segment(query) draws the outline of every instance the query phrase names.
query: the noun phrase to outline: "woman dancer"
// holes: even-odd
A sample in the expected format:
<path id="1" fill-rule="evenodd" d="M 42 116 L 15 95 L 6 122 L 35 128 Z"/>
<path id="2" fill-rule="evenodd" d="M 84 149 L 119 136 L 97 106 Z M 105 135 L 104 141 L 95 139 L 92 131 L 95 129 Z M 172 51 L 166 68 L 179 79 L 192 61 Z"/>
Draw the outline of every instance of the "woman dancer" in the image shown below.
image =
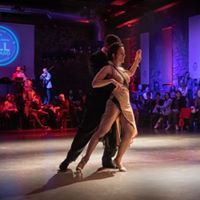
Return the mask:
<path id="1" fill-rule="evenodd" d="M 116 157 L 114 160 L 117 168 L 121 171 L 126 171 L 126 168 L 122 165 L 121 161 L 123 156 L 130 144 L 132 140 L 136 137 L 137 133 L 137 129 L 133 112 L 131 106 L 130 102 L 128 86 L 129 86 L 130 77 L 133 76 L 141 60 L 141 49 L 136 52 L 135 60 L 129 70 L 126 70 L 120 66 L 124 63 L 125 55 L 125 51 L 124 47 L 122 43 L 117 42 L 112 45 L 108 53 L 109 61 L 110 59 L 109 65 L 107 65 L 100 70 L 94 78 L 92 84 L 93 88 L 103 87 L 107 85 L 112 83 L 116 86 L 107 102 L 105 111 L 103 115 L 100 123 L 96 131 L 92 137 L 89 144 L 85 155 L 79 163 L 76 168 L 77 172 L 82 170 L 89 159 L 99 140 L 106 135 L 106 134 L 110 129 L 113 123 L 117 120 L 119 122 L 120 128 L 117 130 L 122 130 L 123 136 L 119 146 L 118 152 Z"/>

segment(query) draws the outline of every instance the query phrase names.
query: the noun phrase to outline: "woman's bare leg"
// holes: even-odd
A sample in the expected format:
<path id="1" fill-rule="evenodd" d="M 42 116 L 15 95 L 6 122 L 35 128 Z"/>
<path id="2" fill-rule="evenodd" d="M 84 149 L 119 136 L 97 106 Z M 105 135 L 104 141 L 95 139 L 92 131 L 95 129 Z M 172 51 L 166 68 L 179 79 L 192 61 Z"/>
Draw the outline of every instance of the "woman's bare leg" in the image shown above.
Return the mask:
<path id="1" fill-rule="evenodd" d="M 111 128 L 113 124 L 119 115 L 120 111 L 119 110 L 114 103 L 111 102 L 110 107 L 106 108 L 106 110 L 101 120 L 99 127 L 92 137 L 88 146 L 86 153 L 79 164 L 78 163 L 77 169 L 83 169 L 83 168 L 89 159 L 91 155 L 98 143 L 100 138 L 104 137 L 109 131 Z"/>
<path id="2" fill-rule="evenodd" d="M 123 130 L 125 131 L 121 142 L 115 159 L 115 162 L 117 166 L 120 170 L 121 171 L 126 171 L 126 170 L 121 163 L 122 159 L 122 158 L 124 154 L 128 148 L 133 138 L 135 138 L 137 135 L 137 130 L 136 125 L 134 128 L 126 119 L 122 119 L 123 121 Z"/>

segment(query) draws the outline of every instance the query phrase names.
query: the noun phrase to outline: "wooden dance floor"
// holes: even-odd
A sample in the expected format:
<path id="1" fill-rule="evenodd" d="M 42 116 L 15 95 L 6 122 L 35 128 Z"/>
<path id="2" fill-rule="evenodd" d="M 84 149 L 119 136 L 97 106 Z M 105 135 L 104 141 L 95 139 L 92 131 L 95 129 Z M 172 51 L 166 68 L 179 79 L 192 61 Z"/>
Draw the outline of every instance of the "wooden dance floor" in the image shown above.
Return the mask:
<path id="1" fill-rule="evenodd" d="M 155 133 L 140 131 L 140 136 L 136 138 L 124 158 L 124 164 L 127 168 L 129 172 L 119 172 L 115 170 L 106 169 L 97 171 L 101 164 L 101 158 L 103 150 L 102 143 L 99 143 L 90 161 L 83 171 L 83 176 L 73 173 L 77 162 L 72 163 L 71 170 L 65 173 L 57 173 L 58 165 L 64 158 L 70 146 L 72 139 L 69 134 L 57 132 L 52 132 L 44 133 L 43 131 L 39 132 L 26 133 L 25 131 L 15 133 L 9 133 L 6 138 L 6 133 L 0 133 L 0 199 L 3 200 L 11 199 L 16 200 L 76 200 L 171 200 L 200 200 L 200 135 L 188 133 L 169 133 L 161 132 Z"/>

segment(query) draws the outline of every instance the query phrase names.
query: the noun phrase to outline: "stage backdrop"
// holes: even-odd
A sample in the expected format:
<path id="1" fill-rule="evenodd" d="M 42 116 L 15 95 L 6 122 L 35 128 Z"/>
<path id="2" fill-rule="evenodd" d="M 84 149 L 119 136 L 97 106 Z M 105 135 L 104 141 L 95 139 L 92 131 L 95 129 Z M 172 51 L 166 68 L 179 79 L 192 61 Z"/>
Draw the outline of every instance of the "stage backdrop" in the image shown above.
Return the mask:
<path id="1" fill-rule="evenodd" d="M 142 58 L 143 56 L 141 63 L 141 71 L 140 69 L 141 75 L 141 84 L 149 84 L 149 33 L 142 33 L 140 36 L 140 44 L 142 51 Z"/>
<path id="2" fill-rule="evenodd" d="M 189 71 L 191 78 L 200 78 L 200 15 L 198 15 L 189 18 Z"/>
<path id="3" fill-rule="evenodd" d="M 15 70 L 16 66 L 21 66 L 25 68 L 25 73 L 28 78 L 33 79 L 35 78 L 34 71 L 34 26 L 32 25 L 17 24 L 0 22 L 0 78 L 4 77 L 8 77 L 11 78 L 12 74 Z"/>

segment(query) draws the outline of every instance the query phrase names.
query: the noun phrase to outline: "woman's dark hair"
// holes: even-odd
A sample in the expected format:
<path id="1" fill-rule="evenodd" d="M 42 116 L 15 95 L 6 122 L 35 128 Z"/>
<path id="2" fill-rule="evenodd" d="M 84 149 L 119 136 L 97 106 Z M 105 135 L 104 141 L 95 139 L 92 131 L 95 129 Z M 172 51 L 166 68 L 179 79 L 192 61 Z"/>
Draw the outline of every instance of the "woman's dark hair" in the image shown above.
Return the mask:
<path id="1" fill-rule="evenodd" d="M 118 50 L 120 47 L 124 47 L 123 43 L 119 42 L 114 42 L 116 43 L 113 43 L 110 47 L 108 51 L 108 59 L 112 61 L 113 59 L 113 54 L 116 54 Z"/>

